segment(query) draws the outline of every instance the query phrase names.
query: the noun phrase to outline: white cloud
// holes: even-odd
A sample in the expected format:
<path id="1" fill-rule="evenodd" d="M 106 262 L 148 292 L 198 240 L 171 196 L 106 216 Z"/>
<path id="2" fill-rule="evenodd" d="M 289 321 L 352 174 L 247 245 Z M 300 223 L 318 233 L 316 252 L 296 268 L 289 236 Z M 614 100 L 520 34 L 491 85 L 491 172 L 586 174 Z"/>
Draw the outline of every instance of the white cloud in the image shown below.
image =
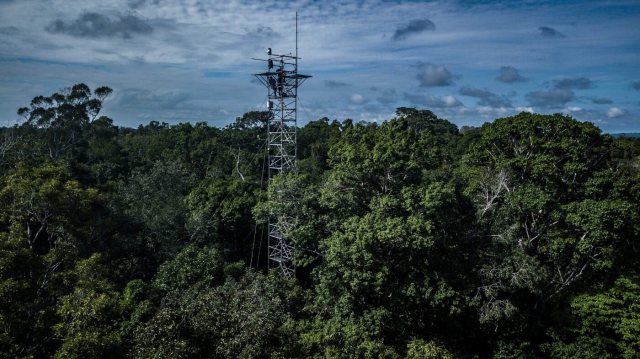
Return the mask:
<path id="1" fill-rule="evenodd" d="M 517 107 L 514 109 L 518 112 L 523 112 L 534 113 L 534 111 L 533 107 L 529 106 L 525 107 Z"/>
<path id="2" fill-rule="evenodd" d="M 436 108 L 447 108 L 460 107 L 464 105 L 455 97 L 451 95 L 447 95 L 439 97 L 431 95 L 427 95 L 415 94 L 404 93 L 404 98 L 413 104 Z"/>
<path id="3" fill-rule="evenodd" d="M 350 103 L 357 105 L 362 104 L 365 102 L 365 98 L 361 95 L 357 93 L 355 93 L 351 95 L 349 99 Z"/>
<path id="4" fill-rule="evenodd" d="M 607 112 L 607 116 L 610 118 L 616 118 L 625 115 L 627 112 L 623 109 L 616 107 L 611 107 Z"/>
<path id="5" fill-rule="evenodd" d="M 443 101 L 446 106 L 447 107 L 451 107 L 458 106 L 460 103 L 458 99 L 451 95 L 447 95 L 442 98 Z"/>
<path id="6" fill-rule="evenodd" d="M 485 115 L 500 116 L 504 116 L 510 113 L 511 112 L 509 108 L 501 107 L 498 108 L 489 106 L 478 106 L 476 109 L 478 113 Z"/>
<path id="7" fill-rule="evenodd" d="M 572 113 L 579 112 L 583 110 L 581 107 L 573 106 L 567 106 L 569 107 L 565 108 L 563 112 L 568 113 Z"/>
<path id="8" fill-rule="evenodd" d="M 419 70 L 417 77 L 421 86 L 426 87 L 431 87 L 448 86 L 453 84 L 453 76 L 450 72 L 446 67 L 442 65 L 438 65 L 430 63 L 419 63 L 417 66 Z"/>

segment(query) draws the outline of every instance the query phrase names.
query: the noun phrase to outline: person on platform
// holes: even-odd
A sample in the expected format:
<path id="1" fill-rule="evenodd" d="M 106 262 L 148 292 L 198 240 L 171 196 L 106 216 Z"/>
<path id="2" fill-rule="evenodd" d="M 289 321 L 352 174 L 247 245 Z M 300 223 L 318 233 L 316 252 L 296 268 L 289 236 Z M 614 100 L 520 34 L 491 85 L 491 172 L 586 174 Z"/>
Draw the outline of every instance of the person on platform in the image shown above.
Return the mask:
<path id="1" fill-rule="evenodd" d="M 277 82 L 277 88 L 278 92 L 281 97 L 285 97 L 284 88 L 285 79 L 285 75 L 284 71 L 282 67 L 280 67 L 276 72 L 278 77 Z"/>
<path id="2" fill-rule="evenodd" d="M 275 97 L 277 94 L 277 86 L 276 81 L 273 77 L 269 75 L 268 80 L 269 84 L 273 91 Z"/>

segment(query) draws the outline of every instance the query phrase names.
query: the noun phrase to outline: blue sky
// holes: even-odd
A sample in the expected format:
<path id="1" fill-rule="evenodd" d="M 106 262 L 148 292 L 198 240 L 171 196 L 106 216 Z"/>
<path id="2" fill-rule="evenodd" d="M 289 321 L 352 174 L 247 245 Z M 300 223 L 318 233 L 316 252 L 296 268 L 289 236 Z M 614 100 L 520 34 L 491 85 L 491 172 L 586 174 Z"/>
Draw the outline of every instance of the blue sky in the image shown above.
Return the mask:
<path id="1" fill-rule="evenodd" d="M 300 72 L 314 76 L 300 88 L 299 123 L 320 118 L 382 121 L 392 117 L 396 107 L 408 106 L 428 109 L 458 125 L 476 125 L 525 110 L 540 113 L 567 113 L 579 120 L 594 122 L 606 132 L 640 132 L 640 1 L 290 1 L 116 0 L 0 0 L 0 123 L 7 126 L 19 121 L 16 110 L 38 95 L 47 95 L 82 81 L 93 88 L 104 84 L 114 89 L 102 112 L 121 126 L 135 126 L 154 120 L 171 123 L 204 121 L 222 127 L 245 112 L 264 108 L 266 93 L 249 74 L 262 71 L 263 64 L 250 59 L 263 56 L 267 46 L 282 54 L 294 51 L 294 13 L 299 11 Z"/>

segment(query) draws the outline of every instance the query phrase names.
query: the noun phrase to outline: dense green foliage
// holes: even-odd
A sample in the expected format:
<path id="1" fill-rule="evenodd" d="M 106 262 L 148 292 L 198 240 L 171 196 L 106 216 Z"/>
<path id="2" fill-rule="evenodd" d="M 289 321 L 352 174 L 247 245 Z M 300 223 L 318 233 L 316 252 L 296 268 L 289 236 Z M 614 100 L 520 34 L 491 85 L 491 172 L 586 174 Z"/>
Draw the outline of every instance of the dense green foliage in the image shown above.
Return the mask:
<path id="1" fill-rule="evenodd" d="M 399 108 L 395 117 L 381 124 L 316 120 L 299 129 L 299 172 L 277 179 L 269 189 L 264 173 L 266 113 L 249 112 L 225 128 L 212 128 L 203 123 L 170 126 L 156 122 L 134 129 L 114 127 L 111 119 L 97 116 L 110 88 L 91 89 L 81 84 L 49 97 L 35 97 L 28 108 L 19 109 L 25 123 L 0 131 L 0 356 L 9 358 L 50 357 L 220 358 L 315 357 L 339 358 L 638 357 L 640 347 L 640 140 L 604 136 L 598 128 L 563 115 L 521 114 L 462 131 L 427 110 Z M 284 235 L 296 244 L 297 278 L 285 281 L 276 270 L 268 271 L 265 225 L 266 213 L 288 216 L 296 225 Z M 275 187 L 289 189 L 278 208 L 267 199 Z"/>

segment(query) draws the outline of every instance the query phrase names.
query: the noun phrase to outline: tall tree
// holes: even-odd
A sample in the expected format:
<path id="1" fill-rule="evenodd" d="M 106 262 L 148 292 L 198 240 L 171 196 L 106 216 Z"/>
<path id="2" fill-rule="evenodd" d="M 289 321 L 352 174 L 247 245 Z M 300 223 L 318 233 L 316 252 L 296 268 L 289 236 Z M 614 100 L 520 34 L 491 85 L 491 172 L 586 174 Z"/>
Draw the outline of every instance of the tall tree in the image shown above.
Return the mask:
<path id="1" fill-rule="evenodd" d="M 107 87 L 98 87 L 93 94 L 87 85 L 81 83 L 47 97 L 37 96 L 31 102 L 30 107 L 23 107 L 18 110 L 18 114 L 26 119 L 25 125 L 36 129 L 44 129 L 43 145 L 46 149 L 48 156 L 51 160 L 57 160 L 65 156 L 83 156 L 84 146 L 86 146 L 83 136 L 84 132 L 91 122 L 96 119 L 102 107 L 102 101 L 113 91 Z"/>

